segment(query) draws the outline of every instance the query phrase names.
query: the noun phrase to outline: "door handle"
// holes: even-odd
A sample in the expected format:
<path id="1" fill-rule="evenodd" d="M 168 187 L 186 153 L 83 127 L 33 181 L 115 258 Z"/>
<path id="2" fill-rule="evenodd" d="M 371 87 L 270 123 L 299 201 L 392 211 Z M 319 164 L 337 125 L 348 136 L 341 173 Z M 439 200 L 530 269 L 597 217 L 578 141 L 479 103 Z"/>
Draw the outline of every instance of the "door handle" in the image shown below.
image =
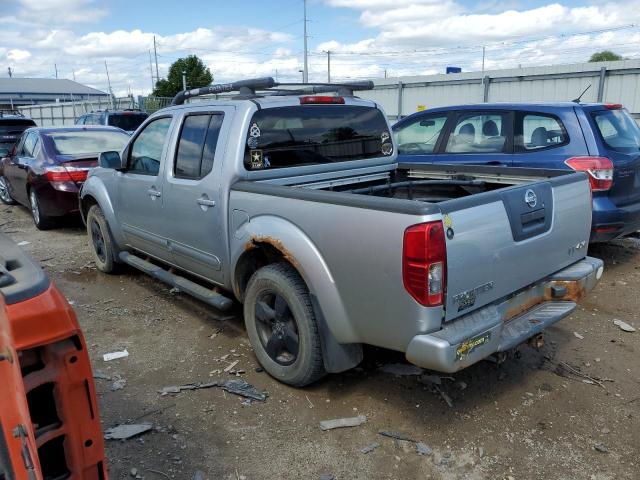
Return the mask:
<path id="1" fill-rule="evenodd" d="M 212 207 L 215 206 L 215 201 L 213 200 L 208 199 L 204 198 L 199 198 L 197 201 L 198 204 L 202 206 Z"/>
<path id="2" fill-rule="evenodd" d="M 161 192 L 152 187 L 153 188 L 148 189 L 147 192 L 151 197 L 161 197 Z"/>

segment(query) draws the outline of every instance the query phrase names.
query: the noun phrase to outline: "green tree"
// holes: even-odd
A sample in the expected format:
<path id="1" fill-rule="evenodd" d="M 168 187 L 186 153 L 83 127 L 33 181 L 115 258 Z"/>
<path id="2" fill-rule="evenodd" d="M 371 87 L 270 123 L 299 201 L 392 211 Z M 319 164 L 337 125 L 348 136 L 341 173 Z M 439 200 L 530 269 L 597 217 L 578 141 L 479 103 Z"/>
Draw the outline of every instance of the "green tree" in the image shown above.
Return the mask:
<path id="1" fill-rule="evenodd" d="M 605 50 L 603 51 L 594 53 L 590 58 L 589 62 L 595 62 L 612 61 L 623 60 L 623 57 L 609 50 Z"/>
<path id="2" fill-rule="evenodd" d="M 164 97 L 173 97 L 183 89 L 182 72 L 186 71 L 186 83 L 188 89 L 198 88 L 210 85 L 213 80 L 213 75 L 200 58 L 195 55 L 190 55 L 185 58 L 180 58 L 173 63 L 170 68 L 166 79 L 161 79 L 156 82 L 152 95 Z"/>

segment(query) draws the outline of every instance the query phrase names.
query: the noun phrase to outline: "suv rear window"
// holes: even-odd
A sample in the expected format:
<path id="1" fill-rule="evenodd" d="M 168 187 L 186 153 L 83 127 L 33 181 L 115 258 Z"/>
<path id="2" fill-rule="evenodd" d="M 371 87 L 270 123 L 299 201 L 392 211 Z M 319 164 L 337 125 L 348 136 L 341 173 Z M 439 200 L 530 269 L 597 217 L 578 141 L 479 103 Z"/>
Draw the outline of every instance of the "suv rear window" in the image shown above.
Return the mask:
<path id="1" fill-rule="evenodd" d="M 116 127 L 126 131 L 132 131 L 137 129 L 137 127 L 141 125 L 148 116 L 147 114 L 141 113 L 123 113 L 121 114 L 110 114 L 107 121 L 108 125 Z"/>
<path id="2" fill-rule="evenodd" d="M 28 128 L 35 126 L 35 122 L 28 119 L 0 119 L 0 156 L 6 155 L 21 136 L 22 132 Z"/>
<path id="3" fill-rule="evenodd" d="M 612 150 L 621 152 L 630 153 L 638 152 L 640 148 L 640 129 L 636 123 L 626 110 L 621 109 L 615 110 L 605 110 L 592 113 L 594 121 L 605 145 Z"/>
<path id="4" fill-rule="evenodd" d="M 251 121 L 247 137 L 244 163 L 247 170 L 257 170 L 321 164 L 372 158 L 391 155 L 393 151 L 390 134 L 385 117 L 379 109 L 373 107 L 340 105 L 300 105 L 302 106 L 282 107 L 262 109 L 255 113 Z"/>

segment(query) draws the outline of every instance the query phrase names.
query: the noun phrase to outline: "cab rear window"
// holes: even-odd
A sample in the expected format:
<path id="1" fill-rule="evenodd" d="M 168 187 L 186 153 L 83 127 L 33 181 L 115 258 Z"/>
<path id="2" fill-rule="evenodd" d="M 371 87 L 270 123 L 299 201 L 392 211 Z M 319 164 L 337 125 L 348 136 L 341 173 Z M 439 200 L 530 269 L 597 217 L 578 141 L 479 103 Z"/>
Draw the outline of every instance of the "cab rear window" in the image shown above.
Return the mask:
<path id="1" fill-rule="evenodd" d="M 393 151 L 392 143 L 386 119 L 379 109 L 371 107 L 343 105 L 302 105 L 300 106 L 269 108 L 260 110 L 254 114 L 247 132 L 244 165 L 247 170 L 258 170 L 322 164 L 365 159 L 392 155 Z"/>
<path id="2" fill-rule="evenodd" d="M 592 113 L 594 121 L 603 141 L 608 148 L 612 150 L 627 153 L 631 153 L 638 152 L 640 148 L 640 129 L 636 123 L 626 110 L 621 109 L 615 110 L 603 110 Z"/>

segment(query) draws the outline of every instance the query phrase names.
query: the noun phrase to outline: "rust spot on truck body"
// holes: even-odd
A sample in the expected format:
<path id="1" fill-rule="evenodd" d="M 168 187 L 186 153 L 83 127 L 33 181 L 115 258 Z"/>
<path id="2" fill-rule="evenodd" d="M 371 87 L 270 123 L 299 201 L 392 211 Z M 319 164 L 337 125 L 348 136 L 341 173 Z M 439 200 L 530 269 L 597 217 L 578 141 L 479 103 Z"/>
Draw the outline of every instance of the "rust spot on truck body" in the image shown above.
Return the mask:
<path id="1" fill-rule="evenodd" d="M 548 301 L 570 301 L 577 302 L 586 296 L 585 286 L 579 281 L 554 281 L 548 283 L 544 289 L 544 294 L 531 297 L 522 303 L 515 306 L 507 310 L 502 320 L 506 322 L 526 312 L 540 303 Z M 565 293 L 561 296 L 555 296 L 553 287 L 561 287 L 565 289 Z"/>
<path id="2" fill-rule="evenodd" d="M 294 268 L 299 269 L 299 264 L 295 257 L 289 251 L 283 244 L 281 240 L 274 238 L 270 236 L 253 236 L 245 243 L 244 248 L 245 251 L 251 250 L 260 246 L 260 244 L 265 244 L 269 245 L 278 251 Z"/>

